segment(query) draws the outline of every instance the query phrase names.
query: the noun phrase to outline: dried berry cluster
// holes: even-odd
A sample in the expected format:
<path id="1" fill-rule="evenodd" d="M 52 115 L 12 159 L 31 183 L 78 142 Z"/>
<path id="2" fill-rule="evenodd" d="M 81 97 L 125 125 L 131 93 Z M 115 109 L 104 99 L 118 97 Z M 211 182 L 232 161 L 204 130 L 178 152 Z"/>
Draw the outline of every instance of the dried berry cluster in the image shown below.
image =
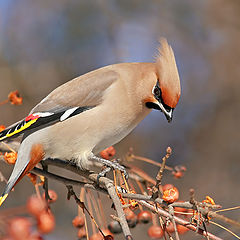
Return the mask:
<path id="1" fill-rule="evenodd" d="M 55 227 L 55 218 L 47 204 L 44 194 L 41 196 L 33 195 L 28 198 L 26 206 L 27 212 L 29 215 L 29 217 L 13 217 L 7 220 L 7 228 L 5 236 L 1 239 L 5 240 L 44 240 L 43 234 L 47 234 L 53 231 Z M 51 199 L 47 203 L 54 203 L 57 199 L 57 195 L 55 191 L 49 189 L 49 195 Z M 13 214 L 14 216 L 14 211 Z"/>

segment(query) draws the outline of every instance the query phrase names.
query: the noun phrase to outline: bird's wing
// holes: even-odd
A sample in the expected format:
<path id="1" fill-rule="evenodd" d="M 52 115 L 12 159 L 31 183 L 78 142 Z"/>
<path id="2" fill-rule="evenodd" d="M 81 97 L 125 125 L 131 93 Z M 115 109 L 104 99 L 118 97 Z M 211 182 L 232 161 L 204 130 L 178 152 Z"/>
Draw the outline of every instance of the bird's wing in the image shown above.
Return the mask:
<path id="1" fill-rule="evenodd" d="M 1 132 L 0 133 L 0 142 L 8 138 L 17 136 L 28 130 L 40 127 L 48 126 L 57 122 L 66 120 L 68 118 L 81 113 L 97 106 L 103 101 L 104 97 L 104 93 L 118 78 L 118 73 L 112 70 L 106 68 L 102 68 L 83 75 L 72 80 L 62 85 L 54 90 L 45 98 L 37 105 L 33 108 L 28 116 L 24 119 Z"/>
<path id="2" fill-rule="evenodd" d="M 101 103 L 103 98 L 104 92 L 108 87 L 112 85 L 113 82 L 117 80 L 118 75 L 115 71 L 111 70 L 105 70 L 103 68 L 88 73 L 74 79 L 64 84 L 57 88 L 53 91 L 37 105 L 32 109 L 31 113 L 42 112 L 46 112 L 50 111 L 57 112 L 67 109 L 75 107 L 96 106 Z"/>

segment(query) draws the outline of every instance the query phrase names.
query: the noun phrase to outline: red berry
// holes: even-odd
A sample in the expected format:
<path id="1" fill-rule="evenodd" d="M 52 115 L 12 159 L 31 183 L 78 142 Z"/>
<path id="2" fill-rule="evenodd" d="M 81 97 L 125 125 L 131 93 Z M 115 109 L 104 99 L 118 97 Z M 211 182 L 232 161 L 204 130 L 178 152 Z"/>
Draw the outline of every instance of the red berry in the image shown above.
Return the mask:
<path id="1" fill-rule="evenodd" d="M 171 222 L 166 226 L 166 230 L 170 233 L 171 233 L 175 232 L 173 224 Z"/>
<path id="2" fill-rule="evenodd" d="M 72 225 L 77 228 L 80 228 L 84 226 L 85 222 L 84 217 L 76 216 L 72 221 Z"/>
<path id="3" fill-rule="evenodd" d="M 167 190 L 166 189 L 163 193 L 163 197 L 162 197 L 164 201 L 168 203 L 172 203 L 176 201 L 177 199 L 178 201 L 179 196 L 179 192 L 177 188 L 176 187 L 172 187 L 174 188 L 171 188 Z"/>
<path id="4" fill-rule="evenodd" d="M 86 237 L 86 232 L 85 228 L 79 228 L 77 236 L 78 236 L 78 239 L 82 239 Z"/>
<path id="5" fill-rule="evenodd" d="M 54 216 L 49 212 L 45 211 L 43 212 L 39 215 L 37 220 L 38 220 L 37 226 L 39 231 L 40 232 L 44 234 L 50 233 L 54 229 L 55 225 L 55 220 Z"/>
<path id="6" fill-rule="evenodd" d="M 177 225 L 177 229 L 179 234 L 183 234 L 187 232 L 188 231 L 190 230 L 182 225 Z"/>
<path id="7" fill-rule="evenodd" d="M 163 235 L 163 231 L 161 227 L 156 225 L 151 226 L 148 230 L 148 234 L 150 238 L 151 237 L 153 239 L 157 239 L 162 237 Z"/>
<path id="8" fill-rule="evenodd" d="M 173 171 L 172 173 L 174 177 L 178 179 L 183 177 L 184 173 L 181 171 Z"/>
<path id="9" fill-rule="evenodd" d="M 96 233 L 92 235 L 89 239 L 90 240 L 103 240 L 103 239 L 102 235 L 99 235 L 99 233 Z"/>
<path id="10" fill-rule="evenodd" d="M 104 238 L 104 240 L 114 240 L 114 237 L 111 235 L 106 235 Z"/>
<path id="11" fill-rule="evenodd" d="M 109 147 L 100 152 L 101 157 L 108 160 L 113 157 L 116 153 L 116 151 L 114 147 L 112 146 Z"/>
<path id="12" fill-rule="evenodd" d="M 57 201 L 58 197 L 57 193 L 53 190 L 49 189 L 51 190 L 48 190 L 48 192 L 50 199 L 48 201 L 49 203 L 53 203 Z M 45 199 L 45 193 L 43 193 L 42 197 Z"/>
<path id="13" fill-rule="evenodd" d="M 166 184 L 162 186 L 162 188 L 163 192 L 169 189 L 174 187 L 174 185 L 170 184 Z"/>
<path id="14" fill-rule="evenodd" d="M 126 219 L 130 228 L 134 228 L 136 226 L 137 222 L 137 217 L 135 213 L 131 210 L 127 208 L 124 210 L 124 211 Z"/>
<path id="15" fill-rule="evenodd" d="M 45 205 L 43 200 L 39 198 L 35 195 L 33 195 L 29 197 L 27 201 L 27 209 L 29 213 L 35 216 L 39 216 L 45 209 Z"/>
<path id="16" fill-rule="evenodd" d="M 102 229 L 102 231 L 105 236 L 104 238 L 103 235 L 99 232 L 95 234 L 93 234 L 90 238 L 90 240 L 113 240 L 114 238 L 113 239 L 113 234 L 107 229 Z"/>
<path id="17" fill-rule="evenodd" d="M 102 229 L 102 231 L 106 237 L 109 237 L 106 239 L 110 239 L 109 240 L 114 238 L 110 238 L 110 236 L 113 237 L 113 235 L 109 229 Z M 100 233 L 99 232 L 99 234 L 100 234 Z"/>
<path id="18" fill-rule="evenodd" d="M 17 217 L 12 219 L 11 219 L 8 226 L 8 233 L 12 239 L 13 238 L 15 240 L 23 240 L 27 239 L 30 235 L 31 231 L 31 225 L 30 221 L 26 218 L 21 217 Z"/>
<path id="19" fill-rule="evenodd" d="M 137 215 L 138 221 L 138 222 L 145 223 L 143 224 L 149 223 L 152 219 L 152 214 L 148 211 L 142 211 Z"/>
<path id="20" fill-rule="evenodd" d="M 119 222 L 115 220 L 114 220 L 110 222 L 108 226 L 108 228 L 112 233 L 117 234 L 122 232 L 122 230 L 121 226 Z"/>

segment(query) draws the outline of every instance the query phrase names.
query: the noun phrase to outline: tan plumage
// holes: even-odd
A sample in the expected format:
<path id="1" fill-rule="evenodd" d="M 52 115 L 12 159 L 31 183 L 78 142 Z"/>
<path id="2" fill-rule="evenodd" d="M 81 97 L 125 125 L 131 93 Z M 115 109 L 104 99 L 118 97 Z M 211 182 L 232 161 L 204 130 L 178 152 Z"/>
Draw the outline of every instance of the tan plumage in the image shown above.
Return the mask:
<path id="1" fill-rule="evenodd" d="M 43 159 L 48 158 L 56 158 L 74 161 L 83 169 L 88 169 L 89 162 L 95 155 L 105 148 L 118 142 L 134 129 L 139 122 L 154 108 L 163 111 L 169 122 L 171 121 L 173 108 L 175 108 L 180 96 L 180 83 L 174 55 L 172 49 L 168 44 L 166 40 L 161 39 L 161 47 L 155 63 L 125 63 L 110 65 L 85 74 L 68 82 L 57 88 L 39 103 L 30 113 L 29 127 L 24 131 L 23 140 L 20 147 L 18 159 L 5 191 L 0 200 L 3 201 L 10 190 L 29 164 L 32 146 L 41 146 L 44 155 Z M 38 118 L 33 121 L 33 117 Z"/>

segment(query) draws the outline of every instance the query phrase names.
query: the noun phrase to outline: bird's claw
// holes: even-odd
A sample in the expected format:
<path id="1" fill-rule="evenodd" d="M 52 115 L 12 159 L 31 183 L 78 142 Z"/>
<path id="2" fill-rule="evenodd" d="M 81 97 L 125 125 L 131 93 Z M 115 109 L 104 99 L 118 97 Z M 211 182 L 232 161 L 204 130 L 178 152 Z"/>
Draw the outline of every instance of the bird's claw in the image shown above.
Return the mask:
<path id="1" fill-rule="evenodd" d="M 99 185 L 99 181 L 101 177 L 105 177 L 107 173 L 111 171 L 111 167 L 108 167 L 106 168 L 99 173 L 98 172 L 97 181 L 98 186 Z"/>

